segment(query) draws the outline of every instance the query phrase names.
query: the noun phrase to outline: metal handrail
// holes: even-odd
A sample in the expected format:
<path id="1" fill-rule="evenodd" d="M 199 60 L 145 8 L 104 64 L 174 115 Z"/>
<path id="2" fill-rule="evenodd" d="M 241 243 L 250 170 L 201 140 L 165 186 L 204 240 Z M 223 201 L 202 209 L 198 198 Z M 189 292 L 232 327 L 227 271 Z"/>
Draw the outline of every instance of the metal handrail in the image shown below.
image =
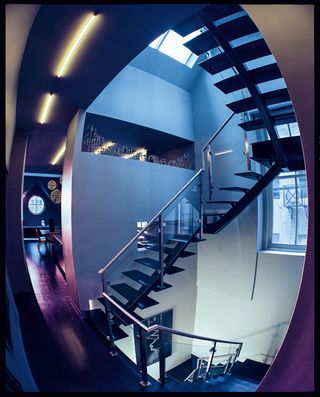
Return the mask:
<path id="1" fill-rule="evenodd" d="M 141 230 L 138 234 L 137 234 L 119 251 L 104 267 L 99 270 L 98 274 L 103 274 L 111 265 L 117 258 L 121 256 L 124 251 L 140 236 L 141 236 L 148 227 L 172 204 L 175 200 L 193 181 L 204 171 L 202 167 L 173 197 L 147 224 Z"/>
<path id="2" fill-rule="evenodd" d="M 187 337 L 214 342 L 220 343 L 235 344 L 241 346 L 244 344 L 241 342 L 222 340 L 202 336 L 184 332 L 174 329 L 157 324 L 155 324 L 149 327 L 145 326 L 142 322 L 137 319 L 131 314 L 128 312 L 108 295 L 104 292 L 101 294 L 113 305 L 137 325 L 145 331 L 149 333 L 150 332 L 157 330 L 163 331 L 174 334 Z"/>
<path id="3" fill-rule="evenodd" d="M 236 113 L 232 112 L 225 121 L 213 135 L 206 144 L 203 148 L 202 151 L 204 152 L 206 149 L 210 144 L 219 134 L 225 126 L 231 119 L 235 114 Z"/>

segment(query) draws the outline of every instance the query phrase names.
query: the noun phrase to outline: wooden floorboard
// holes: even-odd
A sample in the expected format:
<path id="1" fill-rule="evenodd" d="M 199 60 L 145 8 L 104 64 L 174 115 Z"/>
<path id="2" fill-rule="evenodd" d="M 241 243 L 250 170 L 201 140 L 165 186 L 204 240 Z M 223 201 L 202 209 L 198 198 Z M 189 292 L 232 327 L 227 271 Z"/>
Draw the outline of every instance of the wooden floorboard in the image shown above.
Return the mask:
<path id="1" fill-rule="evenodd" d="M 36 243 L 30 242 L 25 244 L 27 264 L 35 295 L 29 293 L 19 294 L 16 297 L 19 310 L 22 329 L 28 356 L 35 379 L 40 391 L 57 392 L 69 392 L 73 391 L 90 392 L 144 392 L 164 390 L 158 382 L 154 381 L 150 387 L 144 388 L 139 384 L 140 376 L 134 367 L 120 354 L 114 358 L 109 355 L 106 343 L 96 335 L 92 329 L 80 318 L 65 298 L 67 294 L 66 283 L 55 263 L 53 257 L 45 253 L 44 247 L 40 247 L 40 254 Z"/>

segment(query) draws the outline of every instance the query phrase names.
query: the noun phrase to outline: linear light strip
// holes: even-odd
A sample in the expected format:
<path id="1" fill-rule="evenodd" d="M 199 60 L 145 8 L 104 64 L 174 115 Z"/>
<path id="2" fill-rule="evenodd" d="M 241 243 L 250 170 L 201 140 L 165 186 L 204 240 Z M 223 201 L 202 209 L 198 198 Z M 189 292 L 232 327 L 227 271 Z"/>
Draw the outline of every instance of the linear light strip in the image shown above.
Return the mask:
<path id="1" fill-rule="evenodd" d="M 81 30 L 79 34 L 68 51 L 61 66 L 58 71 L 57 76 L 57 77 L 61 77 L 67 65 L 70 61 L 73 54 L 79 45 L 85 34 L 94 20 L 96 16 L 97 15 L 92 15 L 86 23 Z"/>
<path id="2" fill-rule="evenodd" d="M 215 156 L 217 156 L 225 154 L 232 152 L 232 150 L 228 150 L 226 151 L 214 153 Z"/>
<path id="3" fill-rule="evenodd" d="M 55 165 L 60 159 L 64 153 L 66 149 L 66 144 L 64 141 L 64 143 L 59 150 L 54 158 L 51 163 L 51 165 Z"/>
<path id="4" fill-rule="evenodd" d="M 40 119 L 40 124 L 44 124 L 46 122 L 50 106 L 52 102 L 53 98 L 53 94 L 51 93 L 52 94 L 47 94 L 46 100 L 44 104 L 43 110 Z"/>

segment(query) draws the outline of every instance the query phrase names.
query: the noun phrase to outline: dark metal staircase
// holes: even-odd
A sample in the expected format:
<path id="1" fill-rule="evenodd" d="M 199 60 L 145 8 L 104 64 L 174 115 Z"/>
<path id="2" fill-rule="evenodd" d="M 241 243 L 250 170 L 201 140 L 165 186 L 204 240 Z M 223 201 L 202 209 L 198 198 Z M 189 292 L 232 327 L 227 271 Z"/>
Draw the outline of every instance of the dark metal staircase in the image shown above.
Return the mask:
<path id="1" fill-rule="evenodd" d="M 249 95 L 225 105 L 235 113 L 248 116 L 248 112 L 255 110 L 255 118 L 239 123 L 239 127 L 245 132 L 263 129 L 267 132 L 270 141 L 251 143 L 253 154 L 250 159 L 247 152 L 248 170 L 234 173 L 239 179 L 239 185 L 219 187 L 219 190 L 238 192 L 243 196 L 237 201 L 228 198 L 216 200 L 212 199 L 212 186 L 209 186 L 210 194 L 207 204 L 214 207 L 204 209 L 204 233 L 216 233 L 220 231 L 241 213 L 281 171 L 304 169 L 303 155 L 299 136 L 279 139 L 276 130 L 276 126 L 296 121 L 289 94 L 286 88 L 281 88 L 265 92 L 260 91 L 259 84 L 273 81 L 282 78 L 279 66 L 274 62 L 249 69 L 246 63 L 271 55 L 270 51 L 264 39 L 257 35 L 258 31 L 251 19 L 247 16 L 239 5 L 221 5 L 215 4 L 205 8 L 191 18 L 177 25 L 173 30 L 184 37 L 199 29 L 199 34 L 183 44 L 197 55 L 208 58 L 199 62 L 199 66 L 212 75 L 216 75 L 231 68 L 235 73 L 213 84 L 226 95 L 234 93 L 240 90 L 247 89 Z M 262 173 L 251 170 L 251 161 L 261 164 L 267 171 Z M 249 187 L 241 185 L 241 177 L 256 182 L 253 186 Z M 223 211 L 215 205 L 228 205 L 229 209 Z M 236 39 L 244 38 L 245 42 L 234 44 Z M 211 156 L 210 146 L 207 144 L 207 154 Z"/>
<path id="2" fill-rule="evenodd" d="M 104 308 L 87 311 L 88 319 L 111 342 L 126 336 L 120 326 L 133 324 L 114 303 L 110 304 L 108 295 L 128 313 L 140 321 L 144 320 L 134 312 L 138 309 L 142 310 L 160 303 L 148 295 L 152 292 L 162 291 L 173 286 L 163 280 L 164 275 L 172 275 L 185 271 L 180 267 L 174 265 L 179 258 L 186 258 L 196 253 L 187 251 L 189 244 L 203 241 L 203 233 L 218 233 L 252 203 L 280 172 L 305 169 L 300 137 L 279 138 L 276 127 L 280 125 L 296 122 L 296 118 L 287 88 L 277 88 L 263 93 L 258 85 L 282 79 L 281 71 L 275 61 L 253 68 L 247 67 L 249 62 L 271 55 L 269 48 L 252 21 L 238 4 L 213 4 L 175 26 L 173 30 L 184 37 L 199 29 L 199 34 L 183 44 L 202 59 L 198 65 L 211 75 L 216 75 L 227 70 L 233 70 L 234 75 L 223 78 L 213 85 L 227 96 L 242 91 L 242 98 L 225 104 L 233 112 L 226 121 L 207 143 L 202 152 L 203 167 L 143 229 L 99 272 L 102 277 L 103 292 L 104 296 L 97 298 Z M 213 198 L 212 154 L 211 148 L 219 134 L 227 128 L 234 115 L 243 116 L 235 127 L 245 136 L 247 169 L 242 169 L 232 173 L 233 182 L 228 186 L 220 186 L 215 190 L 227 196 Z M 250 156 L 248 133 L 252 136 L 257 130 L 262 131 L 266 140 L 251 142 L 251 154 Z M 209 179 L 209 198 L 204 203 L 202 175 L 205 171 Z M 176 217 L 176 213 L 182 206 L 186 212 Z M 105 312 L 111 328 L 106 327 Z M 187 224 L 181 221 L 186 215 L 188 219 Z M 118 274 L 111 272 L 116 267 Z M 239 44 L 241 37 L 246 41 Z M 252 161 L 255 166 L 253 171 L 251 167 Z"/>

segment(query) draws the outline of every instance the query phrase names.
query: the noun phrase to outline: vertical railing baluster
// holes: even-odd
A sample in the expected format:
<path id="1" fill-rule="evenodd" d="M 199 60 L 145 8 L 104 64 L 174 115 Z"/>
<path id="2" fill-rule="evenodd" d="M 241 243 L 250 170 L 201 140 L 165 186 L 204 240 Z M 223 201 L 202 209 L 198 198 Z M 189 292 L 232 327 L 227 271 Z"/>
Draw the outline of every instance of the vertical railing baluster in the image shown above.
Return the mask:
<path id="1" fill-rule="evenodd" d="M 146 387 L 151 384 L 148 380 L 147 366 L 146 345 L 146 331 L 140 327 L 139 328 L 139 339 L 140 355 L 141 373 L 141 377 L 142 379 L 140 383 L 143 387 Z"/>
<path id="2" fill-rule="evenodd" d="M 159 360 L 159 371 L 160 377 L 159 375 L 159 380 L 162 385 L 164 385 L 166 381 L 165 366 L 165 335 L 163 331 L 159 330 L 160 343 Z"/>
<path id="3" fill-rule="evenodd" d="M 200 193 L 199 191 L 200 197 L 200 212 L 199 216 L 200 228 L 200 236 L 199 234 L 200 239 L 203 239 L 203 184 L 202 180 L 203 176 L 201 175 L 204 173 L 201 173 L 200 176 Z"/>
<path id="4" fill-rule="evenodd" d="M 210 370 L 212 365 L 213 358 L 216 351 L 216 342 L 214 342 L 214 344 L 212 348 L 210 350 L 210 355 L 206 370 L 205 376 L 205 380 L 209 379 L 210 374 Z"/>
<path id="5" fill-rule="evenodd" d="M 212 181 L 212 159 L 211 154 L 212 156 L 210 145 L 209 145 L 207 150 L 207 154 L 208 172 L 209 190 L 209 201 L 213 200 L 212 199 L 213 184 Z"/>
<path id="6" fill-rule="evenodd" d="M 107 322 L 108 336 L 110 347 L 109 355 L 113 356 L 117 356 L 118 354 L 116 350 L 116 347 L 114 343 L 114 338 L 112 329 L 111 318 L 111 307 L 110 303 L 107 298 L 104 298 L 104 304 Z M 102 284 L 103 292 L 107 294 L 108 292 L 108 286 L 110 283 L 110 281 L 107 281 L 107 286 L 106 288 L 104 277 L 104 272 L 102 275 Z"/>
<path id="7" fill-rule="evenodd" d="M 159 253 L 160 279 L 160 289 L 163 289 L 164 285 L 163 283 L 164 273 L 164 254 L 163 249 L 164 244 L 163 227 L 163 216 L 162 212 L 159 216 Z"/>

